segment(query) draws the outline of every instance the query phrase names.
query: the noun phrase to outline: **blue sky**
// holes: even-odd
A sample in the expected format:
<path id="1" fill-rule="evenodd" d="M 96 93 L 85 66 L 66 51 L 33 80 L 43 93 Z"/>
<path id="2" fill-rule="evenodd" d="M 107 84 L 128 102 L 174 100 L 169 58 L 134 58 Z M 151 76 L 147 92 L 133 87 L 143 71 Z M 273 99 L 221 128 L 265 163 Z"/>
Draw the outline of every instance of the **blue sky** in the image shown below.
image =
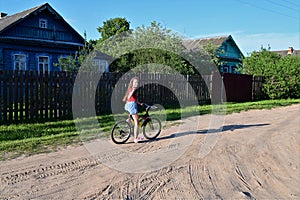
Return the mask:
<path id="1" fill-rule="evenodd" d="M 177 32 L 182 35 L 189 38 L 199 38 L 228 35 L 231 34 L 242 52 L 246 55 L 255 50 L 260 50 L 262 45 L 266 48 L 269 44 L 272 50 L 283 50 L 291 46 L 295 49 L 300 49 L 300 0 L 194 0 L 153 0 L 149 1 L 133 0 L 89 0 L 87 1 L 81 0 L 0 0 L 0 11 L 5 13 L 12 14 L 28 9 L 47 2 L 75 29 L 82 35 L 86 31 L 88 39 L 97 39 L 101 37 L 96 27 L 102 26 L 103 22 L 111 18 L 120 17 L 125 17 L 130 23 L 132 29 L 143 25 L 149 26 L 152 21 L 157 21 L 167 28 Z"/>

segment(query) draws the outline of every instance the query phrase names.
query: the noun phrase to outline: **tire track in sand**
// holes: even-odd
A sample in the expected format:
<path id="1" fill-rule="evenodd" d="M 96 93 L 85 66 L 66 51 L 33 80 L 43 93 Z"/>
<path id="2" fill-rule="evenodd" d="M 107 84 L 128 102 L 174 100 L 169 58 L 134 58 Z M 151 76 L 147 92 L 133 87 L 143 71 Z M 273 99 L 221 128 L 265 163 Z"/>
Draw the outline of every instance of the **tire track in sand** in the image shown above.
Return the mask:
<path id="1" fill-rule="evenodd" d="M 35 194 L 45 192 L 50 189 L 52 190 L 62 182 L 64 182 L 68 180 L 72 181 L 72 177 L 73 173 L 77 173 L 81 171 L 85 171 L 100 164 L 95 159 L 91 158 L 81 158 L 73 160 L 66 162 L 48 165 L 41 164 L 37 166 L 31 166 L 26 168 L 14 169 L 14 171 L 8 171 L 0 173 L 0 181 L 1 185 L 0 189 L 1 193 L 0 198 L 8 199 L 15 198 L 29 197 Z M 11 186 L 23 188 L 22 192 L 18 192 L 14 193 L 14 191 L 9 191 L 8 194 L 5 194 L 6 188 L 10 188 Z M 58 179 L 59 176 L 61 178 L 52 184 L 34 184 L 41 182 L 46 182 L 52 180 Z"/>

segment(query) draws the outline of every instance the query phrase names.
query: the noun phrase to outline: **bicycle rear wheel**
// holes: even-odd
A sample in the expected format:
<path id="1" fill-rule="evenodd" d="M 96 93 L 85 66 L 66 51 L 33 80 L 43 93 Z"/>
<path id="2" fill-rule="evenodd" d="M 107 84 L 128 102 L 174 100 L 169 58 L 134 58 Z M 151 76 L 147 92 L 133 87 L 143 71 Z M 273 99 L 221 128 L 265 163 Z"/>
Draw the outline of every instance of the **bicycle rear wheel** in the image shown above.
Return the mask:
<path id="1" fill-rule="evenodd" d="M 116 122 L 112 129 L 111 134 L 111 138 L 114 143 L 118 144 L 122 144 L 126 142 L 129 138 L 132 131 L 132 127 L 129 122 L 125 121 L 118 121 L 120 122 Z"/>
<path id="2" fill-rule="evenodd" d="M 161 123 L 159 119 L 157 118 L 149 118 L 149 120 L 145 125 L 144 127 L 143 125 L 143 134 L 145 138 L 150 139 L 155 139 L 160 134 L 161 130 Z"/>

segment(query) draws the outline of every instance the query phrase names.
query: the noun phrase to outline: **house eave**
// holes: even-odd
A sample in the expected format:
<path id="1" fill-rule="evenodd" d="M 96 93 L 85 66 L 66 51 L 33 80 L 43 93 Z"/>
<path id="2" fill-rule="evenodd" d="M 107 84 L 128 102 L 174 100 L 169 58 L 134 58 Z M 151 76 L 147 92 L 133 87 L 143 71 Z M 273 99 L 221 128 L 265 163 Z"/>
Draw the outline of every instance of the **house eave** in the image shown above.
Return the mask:
<path id="1" fill-rule="evenodd" d="M 219 59 L 222 60 L 233 61 L 242 62 L 242 58 L 231 57 L 227 56 L 215 56 Z"/>
<path id="2" fill-rule="evenodd" d="M 50 45 L 51 46 L 56 45 L 60 45 L 77 46 L 85 46 L 82 43 L 70 42 L 63 41 L 51 40 L 42 39 L 28 38 L 15 37 L 9 36 L 1 36 L 0 39 L 0 41 L 8 42 L 8 41 L 12 42 L 16 42 L 31 43 L 38 44 L 38 45 L 42 43 L 46 45 Z"/>

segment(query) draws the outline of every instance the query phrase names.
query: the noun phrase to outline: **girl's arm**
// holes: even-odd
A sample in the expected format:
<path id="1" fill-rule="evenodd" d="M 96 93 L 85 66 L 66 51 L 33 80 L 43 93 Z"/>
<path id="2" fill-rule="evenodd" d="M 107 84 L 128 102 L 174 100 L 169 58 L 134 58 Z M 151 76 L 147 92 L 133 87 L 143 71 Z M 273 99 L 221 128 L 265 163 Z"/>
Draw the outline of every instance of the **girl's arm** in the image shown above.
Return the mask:
<path id="1" fill-rule="evenodd" d="M 131 92 L 130 91 L 127 97 L 127 100 L 132 96 L 135 91 L 136 90 L 132 89 Z"/>
<path id="2" fill-rule="evenodd" d="M 137 98 L 137 104 L 141 106 L 145 105 L 144 104 L 140 102 L 139 101 Z"/>
<path id="3" fill-rule="evenodd" d="M 143 104 L 145 103 L 142 103 L 138 101 L 137 100 L 137 104 L 141 106 L 145 105 Z"/>

